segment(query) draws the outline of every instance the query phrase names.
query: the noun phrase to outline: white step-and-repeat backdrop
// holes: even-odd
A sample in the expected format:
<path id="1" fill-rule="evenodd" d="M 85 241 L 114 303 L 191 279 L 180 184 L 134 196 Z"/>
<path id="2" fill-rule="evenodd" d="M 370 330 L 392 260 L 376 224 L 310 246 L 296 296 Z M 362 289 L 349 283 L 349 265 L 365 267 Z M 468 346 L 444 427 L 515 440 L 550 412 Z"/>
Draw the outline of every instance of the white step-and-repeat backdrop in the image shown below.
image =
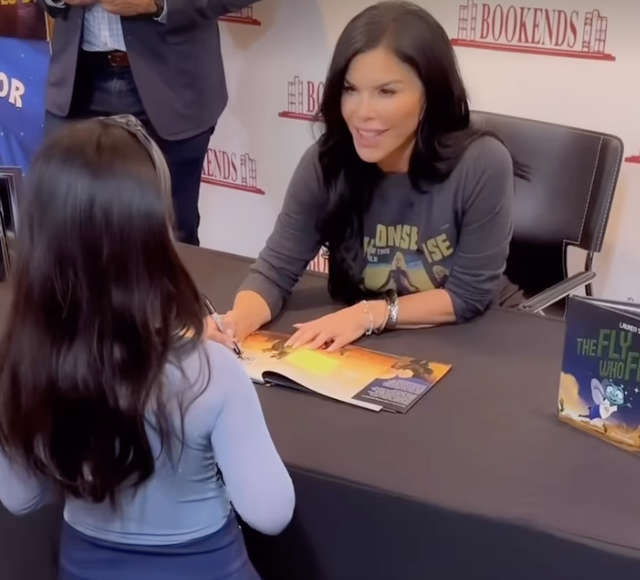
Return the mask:
<path id="1" fill-rule="evenodd" d="M 597 295 L 640 302 L 640 107 L 640 36 L 636 30 L 640 21 L 639 0 L 536 0 L 531 4 L 446 0 L 417 0 L 442 23 L 454 43 L 473 108 L 615 133 L 625 141 L 625 160 L 603 250 L 595 262 Z M 336 39 L 350 18 L 373 2 L 369 0 L 265 0 L 220 22 L 231 101 L 213 136 L 202 176 L 200 237 L 203 246 L 253 257 L 257 255 L 274 225 L 290 177 L 300 157 L 320 129 L 309 122 L 323 90 L 323 81 Z M 570 254 L 570 269 L 580 268 L 582 255 Z M 322 270 L 322 259 L 312 266 Z"/>

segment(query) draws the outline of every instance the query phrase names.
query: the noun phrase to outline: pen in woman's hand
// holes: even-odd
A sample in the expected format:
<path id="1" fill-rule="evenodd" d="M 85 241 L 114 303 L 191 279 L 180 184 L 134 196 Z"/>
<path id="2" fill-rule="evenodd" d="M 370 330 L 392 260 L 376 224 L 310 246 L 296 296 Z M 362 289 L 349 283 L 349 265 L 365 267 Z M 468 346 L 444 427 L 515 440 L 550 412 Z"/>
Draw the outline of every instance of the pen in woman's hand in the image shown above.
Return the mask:
<path id="1" fill-rule="evenodd" d="M 221 334 L 226 335 L 222 321 L 219 315 L 206 295 L 202 294 L 203 301 L 207 310 L 209 314 L 213 319 L 217 326 Z M 237 356 L 241 359 L 243 358 L 242 352 L 236 341 L 232 339 L 232 349 Z"/>

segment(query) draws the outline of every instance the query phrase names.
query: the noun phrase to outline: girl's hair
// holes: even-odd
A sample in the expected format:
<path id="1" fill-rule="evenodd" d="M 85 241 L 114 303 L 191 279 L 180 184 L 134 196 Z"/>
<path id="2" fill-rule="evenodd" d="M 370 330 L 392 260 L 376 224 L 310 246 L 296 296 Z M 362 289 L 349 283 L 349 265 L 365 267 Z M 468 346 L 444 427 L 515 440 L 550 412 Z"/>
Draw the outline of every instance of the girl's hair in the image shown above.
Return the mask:
<path id="1" fill-rule="evenodd" d="M 320 228 L 329 256 L 329 291 L 334 299 L 348 303 L 355 302 L 363 297 L 362 276 L 364 265 L 363 232 L 363 217 L 370 204 L 373 192 L 383 174 L 377 165 L 362 161 L 355 150 L 352 137 L 341 112 L 341 103 L 348 67 L 356 56 L 382 46 L 387 47 L 402 62 L 411 67 L 422 83 L 427 99 L 427 106 L 417 128 L 416 141 L 410 160 L 408 175 L 414 188 L 420 190 L 423 183 L 444 181 L 456 166 L 470 143 L 481 136 L 490 135 L 501 141 L 494 133 L 471 126 L 468 99 L 451 42 L 442 26 L 424 9 L 410 2 L 384 1 L 367 8 L 352 19 L 339 37 L 328 72 L 318 118 L 325 129 L 318 142 L 324 184 L 331 196 L 326 212 L 320 218 Z M 527 178 L 527 168 L 514 159 L 515 176 Z"/>
<path id="2" fill-rule="evenodd" d="M 17 239 L 18 259 L 13 273 L 11 313 L 0 346 L 0 441 L 12 460 L 22 463 L 27 470 L 52 478 L 63 495 L 94 502 L 114 501 L 121 486 L 137 487 L 154 473 L 155 461 L 146 429 L 150 425 L 158 432 L 162 448 L 170 450 L 170 419 L 163 395 L 165 365 L 199 348 L 205 322 L 201 296 L 177 254 L 171 231 L 171 199 L 162 189 L 148 150 L 126 129 L 104 120 L 83 121 L 58 132 L 42 146 L 29 168 Z"/>

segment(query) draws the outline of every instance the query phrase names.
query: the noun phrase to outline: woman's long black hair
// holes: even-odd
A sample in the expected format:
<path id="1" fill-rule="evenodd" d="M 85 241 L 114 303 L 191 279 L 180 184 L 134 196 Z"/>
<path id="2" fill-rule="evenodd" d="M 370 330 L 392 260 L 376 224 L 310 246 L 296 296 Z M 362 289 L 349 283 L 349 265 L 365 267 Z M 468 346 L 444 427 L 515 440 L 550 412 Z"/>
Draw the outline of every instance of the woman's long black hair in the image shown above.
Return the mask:
<path id="1" fill-rule="evenodd" d="M 174 426 L 163 394 L 165 365 L 199 348 L 204 324 L 204 312 L 199 292 L 176 252 L 171 232 L 171 201 L 161 190 L 159 179 L 147 150 L 126 129 L 93 119 L 59 131 L 40 148 L 28 171 L 26 192 L 18 233 L 18 258 L 13 277 L 11 310 L 0 346 L 0 442 L 15 462 L 54 481 L 62 495 L 94 502 L 115 501 L 120 488 L 139 485 L 154 474 L 155 458 L 146 430 L 149 423 L 159 432 L 163 449 L 170 450 Z"/>
<path id="2" fill-rule="evenodd" d="M 333 298 L 349 304 L 363 298 L 362 275 L 364 264 L 363 233 L 363 217 L 370 204 L 373 192 L 383 174 L 377 165 L 362 161 L 355 150 L 353 139 L 340 110 L 346 73 L 352 60 L 358 55 L 382 46 L 388 47 L 398 59 L 412 68 L 421 81 L 426 95 L 427 106 L 418 126 L 415 145 L 410 160 L 408 174 L 413 186 L 419 190 L 422 183 L 444 181 L 456 166 L 469 144 L 480 136 L 489 135 L 501 140 L 496 134 L 471 126 L 467 92 L 461 77 L 453 47 L 444 29 L 426 10 L 410 2 L 384 1 L 367 8 L 352 19 L 339 37 L 327 75 L 324 92 L 317 120 L 325 127 L 318 144 L 324 184 L 331 196 L 327 210 L 320 218 L 320 229 L 329 254 L 329 290 Z M 527 178 L 527 169 L 514 159 L 515 176 Z"/>

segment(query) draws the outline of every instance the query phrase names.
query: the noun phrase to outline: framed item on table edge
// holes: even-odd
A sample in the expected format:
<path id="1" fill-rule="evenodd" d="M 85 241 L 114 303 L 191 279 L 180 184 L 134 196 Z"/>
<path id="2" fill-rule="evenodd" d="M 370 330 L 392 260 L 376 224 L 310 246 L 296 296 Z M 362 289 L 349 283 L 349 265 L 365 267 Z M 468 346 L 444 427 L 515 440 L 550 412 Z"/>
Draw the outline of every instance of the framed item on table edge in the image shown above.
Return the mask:
<path id="1" fill-rule="evenodd" d="M 0 208 L 6 231 L 14 237 L 17 230 L 18 216 L 18 207 L 23 185 L 23 181 L 22 170 L 18 167 L 0 166 Z"/>
<path id="2" fill-rule="evenodd" d="M 22 171 L 19 167 L 0 166 L 0 253 L 2 260 L 2 279 L 6 279 L 10 273 L 11 265 L 15 259 L 15 252 L 14 243 L 17 230 L 19 213 L 18 208 L 23 185 Z"/>

